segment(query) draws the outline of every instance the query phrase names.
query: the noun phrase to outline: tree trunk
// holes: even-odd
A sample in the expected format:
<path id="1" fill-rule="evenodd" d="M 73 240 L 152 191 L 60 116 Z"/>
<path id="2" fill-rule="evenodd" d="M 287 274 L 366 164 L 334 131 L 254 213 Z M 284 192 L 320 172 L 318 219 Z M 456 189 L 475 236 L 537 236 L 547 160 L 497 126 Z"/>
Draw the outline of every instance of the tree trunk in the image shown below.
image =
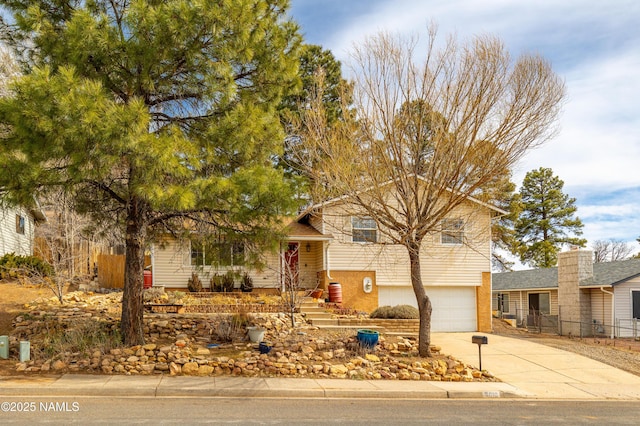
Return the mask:
<path id="1" fill-rule="evenodd" d="M 134 196 L 129 203 L 127 215 L 125 261 L 125 271 L 121 321 L 121 333 L 124 344 L 129 346 L 140 345 L 144 344 L 143 307 L 144 250 L 146 237 L 145 204 L 143 200 Z"/>
<path id="2" fill-rule="evenodd" d="M 420 259 L 419 254 L 420 242 L 412 241 L 406 245 L 409 254 L 411 275 L 411 281 L 418 305 L 420 322 L 419 329 L 419 335 L 418 348 L 419 356 L 424 357 L 431 357 L 430 344 L 430 332 L 432 308 L 431 302 L 424 289 L 422 281 Z"/>

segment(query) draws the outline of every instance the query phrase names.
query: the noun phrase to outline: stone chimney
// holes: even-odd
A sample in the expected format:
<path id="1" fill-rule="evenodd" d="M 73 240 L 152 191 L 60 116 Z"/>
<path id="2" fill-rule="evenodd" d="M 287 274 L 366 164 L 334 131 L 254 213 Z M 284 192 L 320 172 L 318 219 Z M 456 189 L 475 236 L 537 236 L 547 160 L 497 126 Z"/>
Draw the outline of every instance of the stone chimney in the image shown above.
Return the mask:
<path id="1" fill-rule="evenodd" d="M 558 260 L 558 298 L 560 330 L 563 335 L 571 334 L 575 336 L 587 335 L 591 333 L 591 319 L 592 321 L 590 291 L 578 288 L 581 282 L 593 277 L 593 252 L 589 250 L 581 250 L 573 248 L 569 251 L 559 253 Z"/>

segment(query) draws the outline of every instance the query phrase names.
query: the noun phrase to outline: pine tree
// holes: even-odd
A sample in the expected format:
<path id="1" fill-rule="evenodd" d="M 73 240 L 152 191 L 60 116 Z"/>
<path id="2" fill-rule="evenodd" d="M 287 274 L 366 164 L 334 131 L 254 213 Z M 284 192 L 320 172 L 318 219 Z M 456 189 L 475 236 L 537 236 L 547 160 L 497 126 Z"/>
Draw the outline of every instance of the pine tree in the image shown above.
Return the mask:
<path id="1" fill-rule="evenodd" d="M 554 175 L 550 168 L 541 168 L 526 173 L 520 192 L 519 209 L 520 213 L 515 223 L 515 236 L 517 243 L 514 250 L 514 254 L 518 254 L 521 261 L 531 266 L 544 268 L 556 266 L 557 260 L 557 255 L 564 244 L 584 246 L 587 240 L 576 237 L 582 234 L 583 223 L 575 214 L 578 208 L 574 205 L 576 200 L 563 193 L 564 182 Z"/>
<path id="2" fill-rule="evenodd" d="M 286 18 L 287 0 L 237 0 L 230 2 L 207 0 L 109 0 L 78 1 L 72 0 L 5 0 L 0 5 L 14 14 L 13 24 L 2 22 L 2 36 L 24 61 L 25 75 L 14 85 L 10 96 L 0 102 L 0 123 L 11 130 L 2 136 L 0 151 L 0 185 L 13 202 L 28 202 L 35 192 L 46 192 L 51 187 L 60 187 L 73 196 L 80 212 L 90 214 L 94 221 L 120 227 L 125 237 L 126 259 L 121 330 L 125 344 L 143 343 L 142 303 L 144 246 L 161 232 L 177 232 L 197 224 L 256 241 L 269 241 L 276 218 L 290 211 L 293 187 L 272 164 L 284 137 L 277 109 L 283 96 L 297 85 L 299 35 L 295 24 Z"/>

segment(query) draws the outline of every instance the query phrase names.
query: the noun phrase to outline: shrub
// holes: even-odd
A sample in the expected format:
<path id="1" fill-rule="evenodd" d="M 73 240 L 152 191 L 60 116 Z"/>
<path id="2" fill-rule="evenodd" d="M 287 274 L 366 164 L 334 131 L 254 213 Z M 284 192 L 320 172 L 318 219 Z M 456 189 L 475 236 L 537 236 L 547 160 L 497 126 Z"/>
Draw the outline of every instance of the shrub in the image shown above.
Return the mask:
<path id="1" fill-rule="evenodd" d="M 0 258 L 0 279 L 13 278 L 20 276 L 37 276 L 42 277 L 53 276 L 53 267 L 39 258 L 34 256 L 23 256 L 15 255 L 15 253 L 8 253 L 1 257 Z"/>
<path id="2" fill-rule="evenodd" d="M 245 326 L 241 326 L 238 322 L 242 321 L 242 317 L 237 314 L 233 316 L 227 316 L 221 319 L 219 322 L 211 332 L 215 340 L 222 342 L 231 342 L 243 336 L 245 332 Z"/>
<path id="3" fill-rule="evenodd" d="M 222 278 L 222 291 L 225 292 L 233 292 L 235 287 L 235 275 L 233 271 L 227 271 L 227 272 Z"/>
<path id="4" fill-rule="evenodd" d="M 198 275 L 194 272 L 191 277 L 188 281 L 188 288 L 190 292 L 201 292 L 203 288 L 202 283 Z"/>
<path id="5" fill-rule="evenodd" d="M 211 276 L 209 284 L 210 290 L 212 292 L 221 292 L 222 290 L 222 276 L 217 273 L 214 273 L 212 277 Z"/>
<path id="6" fill-rule="evenodd" d="M 381 306 L 376 309 L 370 314 L 370 318 L 388 319 L 390 314 L 391 308 L 392 310 L 391 306 Z"/>
<path id="7" fill-rule="evenodd" d="M 231 322 L 235 327 L 239 329 L 243 329 L 248 326 L 250 326 L 253 322 L 252 317 L 248 313 L 246 309 L 242 309 L 236 313 L 231 316 Z"/>
<path id="8" fill-rule="evenodd" d="M 52 357 L 62 354 L 79 352 L 85 354 L 89 354 L 96 350 L 107 353 L 112 349 L 122 347 L 122 342 L 118 326 L 107 322 L 97 321 L 85 321 L 78 323 L 71 327 L 67 328 L 60 324 L 50 329 L 43 343 L 43 351 L 48 357 Z"/>
<path id="9" fill-rule="evenodd" d="M 220 275 L 216 273 L 211 277 L 210 282 L 210 290 L 213 292 L 234 292 L 235 282 L 234 277 L 235 275 L 233 271 L 228 271 L 224 275 Z"/>
<path id="10" fill-rule="evenodd" d="M 143 290 L 143 301 L 146 303 L 160 303 L 163 299 L 168 298 L 163 290 L 159 288 L 151 288 Z"/>
<path id="11" fill-rule="evenodd" d="M 370 315 L 371 318 L 388 319 L 419 319 L 419 313 L 418 309 L 412 306 L 408 305 L 398 305 L 393 307 L 389 306 L 384 306 L 380 307 L 373 311 Z"/>
<path id="12" fill-rule="evenodd" d="M 240 288 L 242 292 L 251 292 L 253 289 L 253 280 L 251 276 L 247 273 L 245 272 L 242 277 Z"/>

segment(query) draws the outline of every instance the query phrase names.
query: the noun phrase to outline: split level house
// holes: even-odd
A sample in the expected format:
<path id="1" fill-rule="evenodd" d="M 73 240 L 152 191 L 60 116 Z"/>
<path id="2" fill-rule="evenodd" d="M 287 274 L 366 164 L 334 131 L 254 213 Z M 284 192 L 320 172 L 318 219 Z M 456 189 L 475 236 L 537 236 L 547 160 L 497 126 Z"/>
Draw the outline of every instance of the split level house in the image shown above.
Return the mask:
<path id="1" fill-rule="evenodd" d="M 0 208 L 0 256 L 11 253 L 22 256 L 28 256 L 33 255 L 34 243 L 35 227 L 37 223 L 46 221 L 44 214 L 39 208 L 33 209 L 29 209 L 19 206 L 6 206 Z"/>
<path id="2" fill-rule="evenodd" d="M 559 254 L 558 267 L 493 274 L 493 309 L 506 318 L 513 318 L 519 326 L 538 326 L 540 318 L 546 320 L 546 326 L 563 335 L 586 336 L 598 335 L 614 337 L 638 337 L 640 316 L 640 259 L 601 263 L 593 263 L 593 252 L 589 250 L 571 250 Z"/>
<path id="3" fill-rule="evenodd" d="M 295 270 L 301 287 L 309 289 L 320 288 L 326 291 L 330 283 L 340 283 L 343 306 L 370 313 L 379 306 L 406 304 L 418 306 L 410 280 L 409 258 L 405 247 L 389 244 L 375 220 L 348 207 L 343 199 L 335 199 L 309 208 L 291 221 L 286 228 L 287 242 L 282 245 L 281 253 L 265 253 L 266 265 L 259 270 L 244 270 L 242 246 L 230 245 L 223 250 L 224 256 L 218 256 L 217 262 L 209 261 L 201 244 L 186 240 L 180 241 L 168 237 L 152 246 L 151 255 L 154 286 L 186 290 L 189 277 L 195 271 L 206 286 L 212 273 L 223 273 L 229 269 L 244 271 L 252 277 L 255 291 L 276 291 L 283 287 L 283 270 Z M 469 197 L 446 219 L 441 221 L 440 228 L 426 238 L 421 248 L 421 273 L 425 289 L 433 304 L 432 331 L 491 331 L 491 244 L 490 231 L 492 218 L 505 213 L 497 208 Z"/>

